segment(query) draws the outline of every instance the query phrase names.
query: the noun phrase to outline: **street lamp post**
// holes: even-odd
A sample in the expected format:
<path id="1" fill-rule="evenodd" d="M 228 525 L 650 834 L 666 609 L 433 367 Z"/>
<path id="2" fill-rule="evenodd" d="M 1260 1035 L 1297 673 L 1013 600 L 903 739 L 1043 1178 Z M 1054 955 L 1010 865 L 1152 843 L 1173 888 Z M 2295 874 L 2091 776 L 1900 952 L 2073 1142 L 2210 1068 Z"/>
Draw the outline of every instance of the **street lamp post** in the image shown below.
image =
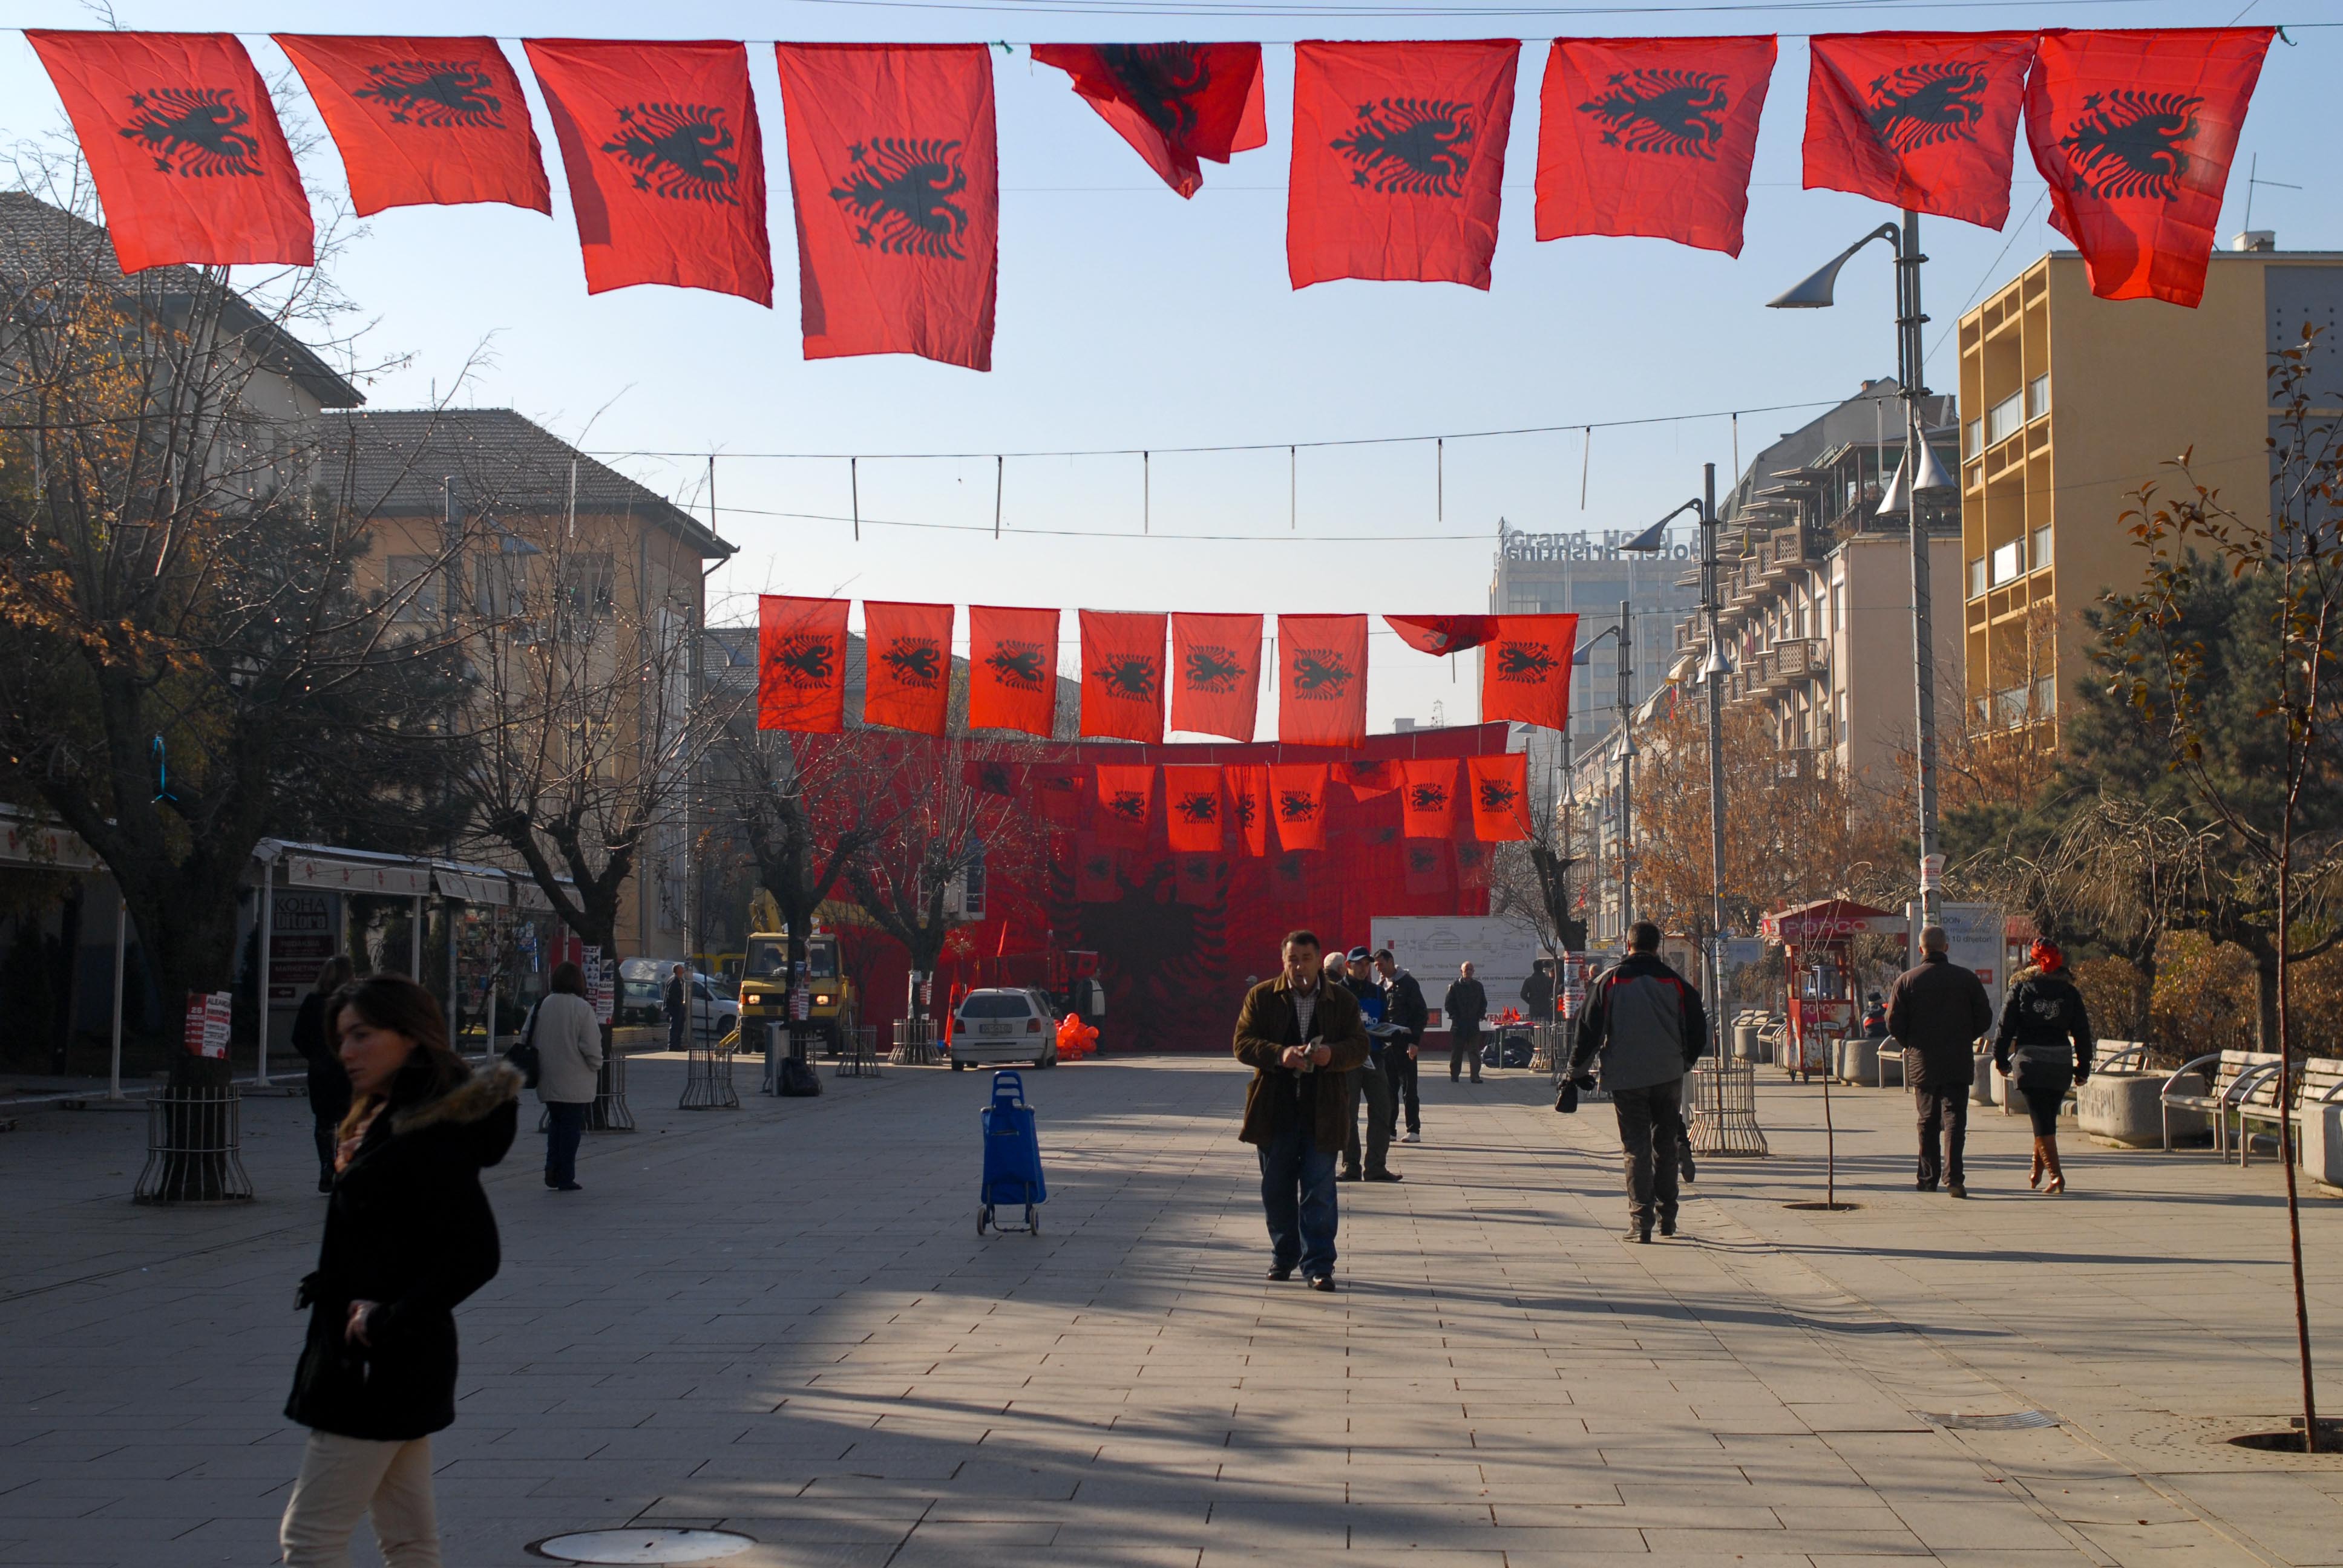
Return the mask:
<path id="1" fill-rule="evenodd" d="M 1879 516 L 1906 513 L 1910 535 L 1916 739 L 1916 774 L 1920 863 L 1920 900 L 1925 921 L 1934 924 L 1938 913 L 1937 789 L 1932 622 L 1927 539 L 1922 528 L 1917 498 L 1922 489 L 1951 487 L 1954 482 L 1926 444 L 1923 415 L 1925 357 L 1921 329 L 1928 318 L 1922 310 L 1918 214 L 1906 208 L 1901 226 L 1884 224 L 1862 237 L 1817 272 L 1768 304 L 1775 308 L 1812 308 L 1831 307 L 1835 276 L 1846 261 L 1873 240 L 1885 240 L 1896 257 L 1898 380 L 1906 414 L 1906 450 L 1895 480 L 1877 509 Z"/>
<path id="2" fill-rule="evenodd" d="M 1617 644 L 1617 697 L 1620 777 L 1616 799 L 1616 829 L 1620 909 L 1618 929 L 1624 948 L 1625 929 L 1633 920 L 1633 867 L 1631 843 L 1633 766 L 1635 750 L 1632 727 L 1631 600 L 1621 600 L 1617 625 L 1605 628 L 1574 648 L 1573 666 L 1590 664 L 1592 649 L 1606 637 Z M 1595 873 L 1598 888 L 1603 879 L 1600 822 L 1595 823 Z M 1649 533 L 1621 548 L 1631 549 L 1649 548 L 1642 541 Z"/>

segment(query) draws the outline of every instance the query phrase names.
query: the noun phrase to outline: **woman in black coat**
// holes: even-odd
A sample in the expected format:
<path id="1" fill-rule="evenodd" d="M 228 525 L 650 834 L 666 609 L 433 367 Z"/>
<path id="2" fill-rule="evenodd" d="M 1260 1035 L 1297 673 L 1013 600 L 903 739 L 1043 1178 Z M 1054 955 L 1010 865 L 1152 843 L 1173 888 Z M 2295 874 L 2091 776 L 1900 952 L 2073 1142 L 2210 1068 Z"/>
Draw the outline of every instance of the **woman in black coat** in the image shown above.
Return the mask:
<path id="1" fill-rule="evenodd" d="M 354 979 L 354 965 L 348 955 L 336 954 L 326 961 L 311 991 L 301 1001 L 291 1031 L 291 1045 L 307 1062 L 307 1091 L 320 1169 L 318 1191 L 331 1191 L 335 1175 L 334 1159 L 339 1124 L 349 1110 L 351 1097 L 347 1074 L 336 1051 L 327 1006 L 329 1000 Z"/>
<path id="2" fill-rule="evenodd" d="M 377 975 L 344 990 L 326 1010 L 338 1024 L 337 1050 L 353 1091 L 353 1104 L 339 1130 L 335 1181 L 317 1269 L 301 1282 L 298 1302 L 312 1312 L 286 1415 L 312 1430 L 279 1534 L 287 1563 L 304 1568 L 347 1563 L 347 1544 L 360 1517 L 370 1513 L 388 1568 L 439 1568 L 437 1532 L 431 1493 L 429 1434 L 453 1423 L 458 1345 L 453 1309 L 497 1274 L 499 1240 L 479 1173 L 500 1161 L 515 1138 L 519 1073 L 502 1064 L 476 1072 L 450 1050 L 439 1004 L 407 978 Z"/>
<path id="3" fill-rule="evenodd" d="M 1995 1047 L 1996 1065 L 2025 1099 L 2033 1127 L 2034 1149 L 2029 1186 L 2040 1186 L 2046 1170 L 2050 1179 L 2046 1193 L 2054 1196 L 2066 1191 L 2056 1140 L 2057 1117 L 2068 1090 L 2087 1081 L 2092 1064 L 2094 1041 L 2083 998 L 2066 971 L 2064 954 L 2054 943 L 2037 940 L 2029 951 L 2031 966 L 2018 973 L 2005 1001 Z"/>

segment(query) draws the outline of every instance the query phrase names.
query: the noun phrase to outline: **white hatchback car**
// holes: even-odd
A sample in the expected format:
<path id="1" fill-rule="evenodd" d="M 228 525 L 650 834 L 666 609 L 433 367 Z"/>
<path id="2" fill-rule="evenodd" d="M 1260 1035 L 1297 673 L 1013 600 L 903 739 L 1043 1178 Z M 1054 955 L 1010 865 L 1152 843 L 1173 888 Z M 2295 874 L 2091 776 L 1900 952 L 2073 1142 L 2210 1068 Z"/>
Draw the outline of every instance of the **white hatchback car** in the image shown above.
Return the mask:
<path id="1" fill-rule="evenodd" d="M 1026 1062 L 1042 1070 L 1057 1065 L 1056 1022 L 1046 1001 L 1032 990 L 1003 988 L 977 990 L 963 998 L 955 1014 L 950 1057 L 952 1070 Z"/>

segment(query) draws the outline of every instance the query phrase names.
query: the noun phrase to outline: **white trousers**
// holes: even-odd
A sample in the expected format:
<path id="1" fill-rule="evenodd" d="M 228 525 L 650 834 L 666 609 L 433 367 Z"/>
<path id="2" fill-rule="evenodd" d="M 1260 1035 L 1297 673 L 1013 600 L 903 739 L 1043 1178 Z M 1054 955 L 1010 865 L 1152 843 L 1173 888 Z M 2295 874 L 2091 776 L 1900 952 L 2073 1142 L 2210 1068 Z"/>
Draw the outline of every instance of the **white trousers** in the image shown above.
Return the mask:
<path id="1" fill-rule="evenodd" d="M 380 1551 L 387 1568 L 443 1568 L 431 1485 L 430 1443 L 427 1437 L 402 1442 L 376 1442 L 312 1430 L 279 1531 L 284 1562 L 295 1568 L 350 1568 L 349 1542 L 361 1518 L 370 1514 Z"/>

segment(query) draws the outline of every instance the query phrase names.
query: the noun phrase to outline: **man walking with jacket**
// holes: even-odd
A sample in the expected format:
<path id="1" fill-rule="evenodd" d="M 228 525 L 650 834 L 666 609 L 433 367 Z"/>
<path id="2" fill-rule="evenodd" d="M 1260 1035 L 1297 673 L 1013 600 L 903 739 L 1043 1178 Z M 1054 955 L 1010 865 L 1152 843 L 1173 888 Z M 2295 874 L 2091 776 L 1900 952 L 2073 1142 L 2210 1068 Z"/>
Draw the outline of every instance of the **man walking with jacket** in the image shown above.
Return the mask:
<path id="1" fill-rule="evenodd" d="M 1403 1178 L 1389 1168 L 1388 1157 L 1397 1119 L 1393 1085 L 1384 1065 L 1388 1038 L 1375 1034 L 1372 1026 L 1381 1023 L 1388 1003 L 1374 978 L 1367 949 L 1358 946 L 1346 956 L 1331 952 L 1324 960 L 1328 980 L 1340 982 L 1359 1004 L 1363 1027 L 1367 1030 L 1370 1056 L 1362 1066 L 1353 1070 L 1345 1116 L 1345 1141 L 1340 1181 L 1397 1182 Z M 1357 1129 L 1357 1111 L 1363 1100 L 1367 1107 L 1368 1130 L 1362 1160 L 1362 1144 Z"/>
<path id="2" fill-rule="evenodd" d="M 1458 1081 L 1460 1070 L 1469 1059 L 1471 1082 L 1480 1083 L 1482 1064 L 1480 1042 L 1482 1022 L 1487 1013 L 1486 990 L 1474 977 L 1474 967 L 1469 960 L 1460 965 L 1459 979 L 1449 985 L 1443 996 L 1443 1010 L 1448 1024 L 1452 1041 L 1451 1082 Z"/>
<path id="3" fill-rule="evenodd" d="M 1409 971 L 1400 968 L 1388 947 L 1374 953 L 1373 962 L 1387 1000 L 1386 1020 L 1395 1027 L 1383 1052 L 1386 1071 L 1392 1082 L 1394 1104 L 1404 1108 L 1406 1127 L 1403 1142 L 1420 1142 L 1419 1055 L 1421 1040 L 1428 1024 L 1429 1010 L 1420 986 Z"/>
<path id="4" fill-rule="evenodd" d="M 1917 1191 L 1936 1191 L 1942 1178 L 1951 1198 L 1966 1199 L 1964 1159 L 1966 1118 L 1975 1076 L 1975 1042 L 1991 1030 L 1995 1012 L 1983 985 L 1973 971 L 1949 961 L 1947 931 L 1933 925 L 1921 932 L 1922 962 L 1896 979 L 1886 1007 L 1886 1032 L 1904 1048 L 1906 1074 L 1916 1096 L 1918 1136 Z"/>
<path id="5" fill-rule="evenodd" d="M 1706 1048 L 1706 1021 L 1699 992 L 1657 956 L 1661 932 L 1653 922 L 1638 920 L 1629 927 L 1627 957 L 1597 978 L 1588 989 L 1570 1070 L 1571 1078 L 1587 1087 L 1586 1068 L 1600 1053 L 1604 1085 L 1613 1096 L 1623 1149 L 1630 1215 L 1627 1239 L 1648 1244 L 1655 1219 L 1664 1236 L 1676 1231 L 1683 1118 L 1683 1080 Z"/>
<path id="6" fill-rule="evenodd" d="M 1273 1251 L 1269 1279 L 1287 1281 L 1298 1266 L 1312 1290 L 1332 1292 L 1338 1224 L 1336 1160 L 1342 1148 L 1349 1072 L 1367 1059 L 1367 1043 L 1356 1002 L 1343 987 L 1326 982 L 1321 944 L 1311 930 L 1294 930 L 1282 942 L 1281 974 L 1254 986 L 1245 997 L 1235 1029 L 1232 1052 L 1255 1071 L 1248 1089 L 1240 1140 L 1257 1147 L 1265 1213 Z"/>

